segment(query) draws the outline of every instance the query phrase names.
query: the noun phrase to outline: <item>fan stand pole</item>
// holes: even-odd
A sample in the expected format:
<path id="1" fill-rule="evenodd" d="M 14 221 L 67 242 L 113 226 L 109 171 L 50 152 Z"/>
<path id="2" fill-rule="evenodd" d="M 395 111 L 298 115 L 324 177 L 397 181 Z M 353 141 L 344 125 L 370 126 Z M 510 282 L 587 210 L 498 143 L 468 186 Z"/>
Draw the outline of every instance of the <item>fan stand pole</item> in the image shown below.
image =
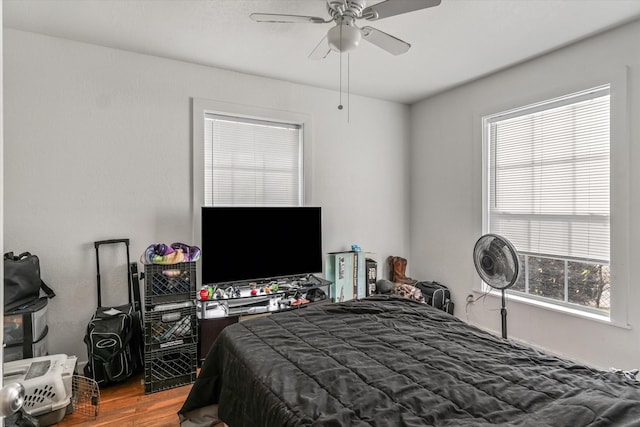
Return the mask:
<path id="1" fill-rule="evenodd" d="M 501 290 L 502 294 L 502 306 L 501 310 L 502 328 L 502 337 L 506 339 L 507 337 L 507 312 L 506 307 L 505 290 L 503 289 Z"/>

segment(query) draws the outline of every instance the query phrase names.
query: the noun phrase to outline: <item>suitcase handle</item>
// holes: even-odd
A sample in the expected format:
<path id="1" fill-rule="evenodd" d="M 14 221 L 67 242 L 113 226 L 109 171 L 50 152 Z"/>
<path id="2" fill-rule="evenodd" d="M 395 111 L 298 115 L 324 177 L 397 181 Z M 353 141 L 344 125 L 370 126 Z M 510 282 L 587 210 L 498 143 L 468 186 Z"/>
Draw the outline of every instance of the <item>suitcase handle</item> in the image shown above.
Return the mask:
<path id="1" fill-rule="evenodd" d="M 99 247 L 103 245 L 120 243 L 124 243 L 126 247 L 127 263 L 128 300 L 129 299 L 129 304 L 134 303 L 134 308 L 139 308 L 140 304 L 139 289 L 133 289 L 132 273 L 131 268 L 129 247 L 130 239 L 126 238 L 127 239 L 111 239 L 96 241 L 94 243 L 96 254 L 97 280 L 98 307 L 102 307 L 101 300 L 101 282 L 99 258 Z M 132 296 L 132 289 L 135 297 L 135 302 Z"/>
<path id="2" fill-rule="evenodd" d="M 96 249 L 100 246 L 105 244 L 124 243 L 128 246 L 129 244 L 130 239 L 126 238 L 128 239 L 115 239 L 103 240 L 94 242 L 95 247 Z"/>

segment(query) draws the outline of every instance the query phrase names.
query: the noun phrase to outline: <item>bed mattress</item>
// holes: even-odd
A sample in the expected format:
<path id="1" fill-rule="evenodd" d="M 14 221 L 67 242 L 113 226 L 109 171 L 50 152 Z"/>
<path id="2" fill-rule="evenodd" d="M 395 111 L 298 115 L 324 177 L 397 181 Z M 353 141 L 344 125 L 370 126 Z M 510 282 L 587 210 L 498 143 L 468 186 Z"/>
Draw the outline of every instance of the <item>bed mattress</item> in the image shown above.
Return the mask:
<path id="1" fill-rule="evenodd" d="M 214 344 L 180 413 L 213 404 L 218 404 L 219 417 L 231 427 L 250 426 L 481 426 L 485 425 L 534 426 L 640 426 L 640 387 L 636 381 L 615 373 L 597 370 L 559 358 L 490 334 L 430 306 L 397 297 L 375 296 L 366 299 L 334 304 L 324 304 L 245 321 L 225 328 Z"/>

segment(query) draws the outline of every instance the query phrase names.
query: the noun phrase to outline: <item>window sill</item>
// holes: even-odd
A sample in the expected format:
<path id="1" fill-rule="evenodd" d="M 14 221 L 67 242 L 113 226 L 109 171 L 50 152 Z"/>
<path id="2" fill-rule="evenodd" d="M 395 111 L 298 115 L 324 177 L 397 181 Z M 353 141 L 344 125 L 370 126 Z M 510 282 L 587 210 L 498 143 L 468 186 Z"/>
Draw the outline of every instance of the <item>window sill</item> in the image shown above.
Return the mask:
<path id="1" fill-rule="evenodd" d="M 512 301 L 537 307 L 547 310 L 553 311 L 572 316 L 624 329 L 630 330 L 631 326 L 627 324 L 614 321 L 607 316 L 580 310 L 565 306 L 550 303 L 530 298 L 526 298 L 518 295 L 508 294 L 506 297 L 508 301 Z M 501 292 L 492 289 L 485 296 L 495 298 L 501 298 Z M 474 289 L 473 292 L 478 295 L 486 294 L 483 290 Z"/>

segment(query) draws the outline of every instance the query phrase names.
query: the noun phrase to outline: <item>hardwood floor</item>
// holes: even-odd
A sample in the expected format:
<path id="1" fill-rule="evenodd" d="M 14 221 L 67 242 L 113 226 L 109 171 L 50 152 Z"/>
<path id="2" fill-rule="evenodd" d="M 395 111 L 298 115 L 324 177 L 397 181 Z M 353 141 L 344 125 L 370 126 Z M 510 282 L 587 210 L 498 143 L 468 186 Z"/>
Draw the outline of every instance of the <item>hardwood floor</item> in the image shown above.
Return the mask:
<path id="1" fill-rule="evenodd" d="M 90 427 L 110 426 L 127 427 L 174 427 L 179 426 L 178 411 L 182 406 L 192 386 L 191 384 L 163 391 L 145 395 L 144 392 L 143 375 L 141 374 L 124 383 L 106 388 L 100 391 L 99 415 L 95 418 L 78 413 L 69 414 L 60 422 L 52 426 L 61 427 Z"/>

